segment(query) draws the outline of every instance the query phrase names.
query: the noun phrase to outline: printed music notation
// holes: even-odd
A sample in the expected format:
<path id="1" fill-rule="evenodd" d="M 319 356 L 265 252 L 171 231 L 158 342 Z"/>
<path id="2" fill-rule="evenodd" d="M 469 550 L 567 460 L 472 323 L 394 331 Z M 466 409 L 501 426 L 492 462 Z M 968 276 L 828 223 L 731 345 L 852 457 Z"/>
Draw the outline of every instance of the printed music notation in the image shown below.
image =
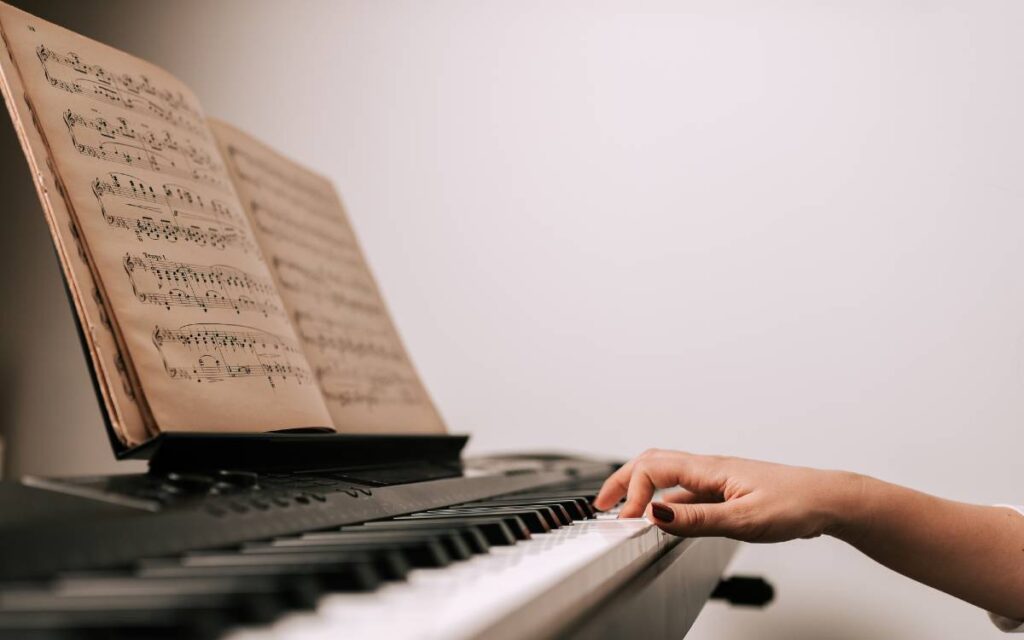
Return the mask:
<path id="1" fill-rule="evenodd" d="M 267 280 L 226 265 L 202 265 L 168 260 L 166 256 L 146 253 L 136 254 L 125 254 L 123 263 L 136 298 L 141 302 L 165 307 L 169 310 L 173 307 L 198 308 L 206 312 L 210 309 L 233 309 L 236 313 L 255 312 L 265 316 L 282 314 L 273 285 Z"/>
<path id="2" fill-rule="evenodd" d="M 227 223 L 236 224 L 241 218 L 226 204 L 216 199 L 206 200 L 196 193 L 186 187 L 172 183 L 164 183 L 158 189 L 130 174 L 114 172 L 109 174 L 110 182 L 94 181 L 94 188 L 112 196 L 132 199 L 148 205 L 158 205 L 163 207 L 176 217 L 180 216 L 217 224 Z"/>
<path id="3" fill-rule="evenodd" d="M 168 130 L 154 130 L 144 123 L 134 123 L 123 117 L 108 118 L 96 110 L 84 115 L 68 108 L 64 113 L 63 119 L 75 149 L 81 154 L 109 162 L 140 167 L 164 174 L 197 181 L 227 191 L 226 176 L 224 169 L 204 146 L 197 145 L 190 138 L 182 138 Z"/>
<path id="4" fill-rule="evenodd" d="M 361 359 L 371 359 L 405 364 L 406 358 L 403 351 L 388 332 L 380 330 L 372 330 L 350 325 L 329 318 L 319 317 L 304 312 L 296 312 L 293 317 L 300 340 L 307 344 L 314 345 L 322 350 L 330 350 L 342 356 L 349 356 Z"/>
<path id="5" fill-rule="evenodd" d="M 237 217 L 228 207 L 215 200 L 207 201 L 185 188 L 174 184 L 164 184 L 157 188 L 131 174 L 115 172 L 93 180 L 92 191 L 99 203 L 102 214 L 110 226 L 133 232 L 140 242 L 147 239 L 171 242 L 183 242 L 220 249 L 230 247 L 248 251 L 254 248 L 253 242 L 241 228 L 231 223 Z"/>
<path id="6" fill-rule="evenodd" d="M 332 209 L 337 206 L 332 194 L 300 173 L 285 173 L 276 166 L 261 159 L 234 145 L 227 145 L 226 149 L 240 179 L 293 204 L 324 220 L 334 223 L 339 222 Z"/>
<path id="7" fill-rule="evenodd" d="M 315 374 L 325 399 L 345 407 L 362 406 L 371 409 L 382 406 L 407 405 L 422 405 L 426 400 L 415 378 L 384 369 L 376 370 L 360 370 L 356 372 L 333 365 L 316 368 Z"/>
<path id="8" fill-rule="evenodd" d="M 99 65 L 84 62 L 76 52 L 61 53 L 40 44 L 36 49 L 36 54 L 42 66 L 44 75 L 50 85 L 61 90 L 136 112 L 148 114 L 201 137 L 205 137 L 203 119 L 199 110 L 190 104 L 183 94 L 155 86 L 145 75 L 111 72 Z"/>
<path id="9" fill-rule="evenodd" d="M 311 372 L 301 363 L 301 352 L 296 346 L 275 334 L 245 325 L 217 323 L 194 323 L 172 329 L 156 326 L 153 333 L 153 342 L 162 357 L 166 372 L 172 379 L 212 383 L 241 378 L 265 377 L 271 386 L 276 388 L 276 382 L 292 380 L 300 384 L 311 381 Z"/>
<path id="10" fill-rule="evenodd" d="M 277 209 L 268 207 L 256 201 L 250 201 L 250 207 L 253 223 L 261 232 L 285 241 L 299 248 L 324 258 L 340 260 L 355 265 L 360 263 L 352 240 L 293 219 L 287 214 Z"/>
<path id="11" fill-rule="evenodd" d="M 373 286 L 365 279 L 354 276 L 347 278 L 322 268 L 311 268 L 281 256 L 273 256 L 271 260 L 280 284 L 283 289 L 304 294 L 329 303 L 335 307 L 343 307 L 366 315 L 379 317 L 385 314 Z"/>

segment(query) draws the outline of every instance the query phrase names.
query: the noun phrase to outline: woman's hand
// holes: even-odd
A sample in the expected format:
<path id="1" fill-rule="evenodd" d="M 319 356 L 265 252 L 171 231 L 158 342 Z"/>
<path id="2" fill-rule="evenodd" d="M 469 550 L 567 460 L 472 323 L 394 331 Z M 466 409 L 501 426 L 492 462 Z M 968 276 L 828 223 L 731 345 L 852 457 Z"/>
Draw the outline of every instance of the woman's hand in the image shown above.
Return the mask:
<path id="1" fill-rule="evenodd" d="M 776 542 L 836 532 L 844 527 L 849 515 L 857 508 L 867 478 L 853 473 L 802 468 L 729 457 L 698 455 L 675 451 L 649 450 L 618 469 L 605 483 L 594 503 L 597 508 L 607 510 L 627 496 L 619 517 L 638 517 L 648 511 L 650 519 L 665 531 L 682 536 L 723 536 L 750 542 Z M 665 494 L 662 502 L 650 503 L 655 490 L 677 488 Z"/>
<path id="2" fill-rule="evenodd" d="M 627 495 L 620 517 L 638 517 L 646 511 L 656 489 L 678 488 L 650 506 L 650 517 L 661 529 L 680 536 L 724 536 L 750 542 L 775 542 L 829 534 L 841 538 L 883 564 L 903 574 L 1013 620 L 1024 620 L 1024 517 L 1012 509 L 967 504 L 950 501 L 852 473 L 801 468 L 728 457 L 696 455 L 681 452 L 650 450 L 623 466 L 606 481 L 594 503 L 597 508 L 608 510 Z"/>

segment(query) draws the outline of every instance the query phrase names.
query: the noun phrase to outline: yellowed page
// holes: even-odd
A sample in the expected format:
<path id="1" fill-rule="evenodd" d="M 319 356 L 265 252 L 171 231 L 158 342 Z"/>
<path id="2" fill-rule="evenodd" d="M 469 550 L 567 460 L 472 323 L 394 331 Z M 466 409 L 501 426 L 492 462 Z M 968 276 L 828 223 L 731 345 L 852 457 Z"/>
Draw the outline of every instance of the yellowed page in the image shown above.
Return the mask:
<path id="1" fill-rule="evenodd" d="M 113 428 L 122 442 L 129 446 L 139 444 L 151 436 L 144 407 L 137 398 L 126 368 L 131 363 L 123 355 L 105 311 L 100 292 L 90 271 L 82 248 L 75 240 L 76 231 L 69 212 L 56 188 L 55 176 L 49 164 L 39 164 L 34 160 L 48 158 L 48 153 L 32 118 L 20 80 L 4 43 L 0 43 L 0 85 L 20 141 L 30 162 L 30 169 L 55 243 L 69 291 L 79 318 L 91 365 L 96 374 L 98 388 Z"/>
<path id="2" fill-rule="evenodd" d="M 446 430 L 404 348 L 335 190 L 328 180 L 295 163 L 229 125 L 211 119 L 210 126 L 219 143 L 260 244 L 268 260 L 338 431 L 366 433 L 440 433 Z"/>
<path id="3" fill-rule="evenodd" d="M 5 5 L 0 5 L 0 26 L 78 235 L 78 240 L 108 308 L 112 329 L 124 344 L 138 388 L 158 430 L 243 432 L 306 427 L 330 427 L 330 417 L 269 271 L 195 97 L 186 86 L 159 68 Z M 33 157 L 33 166 L 45 164 L 43 158 Z"/>

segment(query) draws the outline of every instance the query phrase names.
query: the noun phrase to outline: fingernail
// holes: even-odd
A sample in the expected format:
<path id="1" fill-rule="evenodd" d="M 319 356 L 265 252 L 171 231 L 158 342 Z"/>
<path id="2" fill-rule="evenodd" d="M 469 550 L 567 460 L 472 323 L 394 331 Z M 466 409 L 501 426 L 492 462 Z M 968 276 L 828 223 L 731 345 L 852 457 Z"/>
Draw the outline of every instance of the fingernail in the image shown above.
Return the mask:
<path id="1" fill-rule="evenodd" d="M 657 502 L 651 502 L 652 511 L 652 515 L 658 520 L 664 523 L 671 523 L 674 518 L 674 510 L 664 504 Z"/>

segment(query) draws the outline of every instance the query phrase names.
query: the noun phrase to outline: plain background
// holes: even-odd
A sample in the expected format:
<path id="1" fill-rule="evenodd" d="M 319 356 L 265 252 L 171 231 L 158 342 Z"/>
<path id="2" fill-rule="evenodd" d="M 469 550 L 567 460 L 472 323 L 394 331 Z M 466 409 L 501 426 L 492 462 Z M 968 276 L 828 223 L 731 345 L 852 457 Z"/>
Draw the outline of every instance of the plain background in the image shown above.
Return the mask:
<path id="1" fill-rule="evenodd" d="M 452 430 L 473 433 L 471 452 L 556 449 L 625 458 L 651 446 L 736 454 L 800 464 L 855 469 L 953 498 L 983 503 L 1024 501 L 1019 458 L 1024 400 L 1024 180 L 1024 86 L 1020 81 L 1024 4 L 1014 1 L 739 2 L 247 1 L 79 2 L 22 3 L 36 13 L 163 65 L 195 88 L 206 108 L 333 178 L 340 190 L 417 365 Z M 0 367 L 7 468 L 11 474 L 109 471 L 114 469 L 41 215 L 10 127 L 3 128 L 5 230 L 2 235 L 4 322 Z M 780 591 L 776 604 L 761 613 L 709 605 L 690 635 L 694 638 L 998 638 L 981 611 L 890 573 L 834 540 L 745 548 L 734 569 L 768 577 Z"/>

